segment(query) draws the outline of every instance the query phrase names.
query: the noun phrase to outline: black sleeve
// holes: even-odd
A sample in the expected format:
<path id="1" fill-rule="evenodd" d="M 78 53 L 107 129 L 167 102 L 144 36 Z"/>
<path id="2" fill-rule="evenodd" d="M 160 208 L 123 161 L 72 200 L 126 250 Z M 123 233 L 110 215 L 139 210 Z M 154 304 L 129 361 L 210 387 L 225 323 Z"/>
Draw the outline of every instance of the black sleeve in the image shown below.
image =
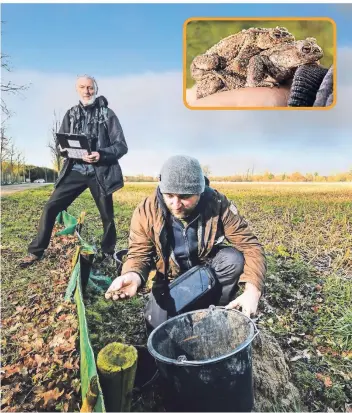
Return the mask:
<path id="1" fill-rule="evenodd" d="M 289 107 L 312 107 L 316 99 L 317 93 L 323 80 L 325 76 L 328 71 L 328 69 L 318 65 L 311 65 L 307 64 L 300 66 L 296 71 L 293 80 L 289 97 L 288 104 Z"/>
<path id="2" fill-rule="evenodd" d="M 128 148 L 125 139 L 123 131 L 119 121 L 115 113 L 110 109 L 109 110 L 107 125 L 107 129 L 110 141 L 110 146 L 104 148 L 100 148 L 98 152 L 99 152 L 101 157 L 100 161 L 109 164 L 113 164 L 124 155 L 128 152 Z"/>
<path id="3" fill-rule="evenodd" d="M 70 121 L 69 114 L 70 110 L 68 110 L 65 115 L 62 121 L 59 131 L 59 133 L 69 133 L 70 131 Z"/>

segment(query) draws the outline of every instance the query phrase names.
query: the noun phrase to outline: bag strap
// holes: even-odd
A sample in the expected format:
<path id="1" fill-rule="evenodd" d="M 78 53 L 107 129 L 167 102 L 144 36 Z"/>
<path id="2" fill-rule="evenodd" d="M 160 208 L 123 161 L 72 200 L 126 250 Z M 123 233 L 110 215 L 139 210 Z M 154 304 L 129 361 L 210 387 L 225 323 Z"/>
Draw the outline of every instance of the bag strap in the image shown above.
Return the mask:
<path id="1" fill-rule="evenodd" d="M 169 282 L 168 273 L 170 266 L 170 238 L 167 230 L 167 234 L 166 239 L 167 240 L 166 245 L 166 254 L 164 258 L 165 266 L 165 271 L 164 278 L 165 276 L 165 281 Z"/>

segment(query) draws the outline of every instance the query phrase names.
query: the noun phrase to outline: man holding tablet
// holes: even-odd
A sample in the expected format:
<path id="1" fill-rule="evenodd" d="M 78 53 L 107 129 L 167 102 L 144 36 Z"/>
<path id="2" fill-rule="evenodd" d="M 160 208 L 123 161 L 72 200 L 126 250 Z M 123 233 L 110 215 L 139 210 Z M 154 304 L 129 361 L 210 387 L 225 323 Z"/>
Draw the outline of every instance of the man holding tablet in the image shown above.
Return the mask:
<path id="1" fill-rule="evenodd" d="M 114 222 L 114 215 L 112 193 L 123 187 L 123 176 L 118 160 L 127 153 L 128 149 L 122 129 L 118 119 L 114 112 L 109 108 L 106 98 L 102 96 L 97 97 L 98 87 L 95 78 L 85 75 L 77 78 L 76 89 L 80 99 L 79 104 L 68 110 L 63 119 L 58 136 L 57 146 L 65 160 L 55 185 L 55 189 L 45 207 L 40 219 L 38 233 L 28 248 L 29 255 L 22 259 L 19 265 L 23 268 L 33 264 L 41 258 L 49 244 L 56 217 L 60 211 L 65 210 L 85 189 L 89 188 L 101 215 L 104 231 L 101 244 L 102 258 L 113 254 L 116 242 L 116 230 Z M 89 150 L 81 151 L 82 135 L 84 140 L 88 142 Z M 67 148 L 59 144 L 66 135 Z"/>

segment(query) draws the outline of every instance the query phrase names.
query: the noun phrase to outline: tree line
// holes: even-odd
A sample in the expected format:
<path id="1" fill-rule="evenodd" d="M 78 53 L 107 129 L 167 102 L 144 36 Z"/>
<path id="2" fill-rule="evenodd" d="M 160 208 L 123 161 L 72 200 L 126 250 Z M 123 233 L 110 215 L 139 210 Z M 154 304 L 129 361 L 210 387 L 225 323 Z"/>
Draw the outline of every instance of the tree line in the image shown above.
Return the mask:
<path id="1" fill-rule="evenodd" d="M 205 165 L 202 167 L 204 175 L 208 177 L 211 182 L 352 182 L 352 167 L 350 171 L 332 175 L 321 175 L 317 172 L 303 174 L 299 172 L 274 174 L 268 171 L 263 174 L 255 174 L 249 170 L 246 173 L 223 176 L 212 175 L 209 166 Z M 158 177 L 140 174 L 133 176 L 125 176 L 124 178 L 126 182 L 158 182 Z"/>

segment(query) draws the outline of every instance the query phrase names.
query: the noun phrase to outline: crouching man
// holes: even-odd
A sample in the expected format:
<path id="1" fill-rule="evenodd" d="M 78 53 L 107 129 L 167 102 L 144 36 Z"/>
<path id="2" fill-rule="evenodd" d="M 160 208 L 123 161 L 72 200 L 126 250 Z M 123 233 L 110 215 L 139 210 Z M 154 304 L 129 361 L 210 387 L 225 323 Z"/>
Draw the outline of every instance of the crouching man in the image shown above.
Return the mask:
<path id="1" fill-rule="evenodd" d="M 196 266 L 205 264 L 211 267 L 220 287 L 220 293 L 214 305 L 225 306 L 230 309 L 239 307 L 246 316 L 255 315 L 262 291 L 266 266 L 264 251 L 257 239 L 250 231 L 246 222 L 240 215 L 235 205 L 222 194 L 208 186 L 198 160 L 188 156 L 173 156 L 164 163 L 161 172 L 159 185 L 154 193 L 139 204 L 132 216 L 127 259 L 122 267 L 122 275 L 116 278 L 106 292 L 105 298 L 114 300 L 132 297 L 146 282 L 151 269 L 156 265 L 156 273 L 148 305 L 145 314 L 147 326 L 154 328 L 173 315 L 159 305 L 155 294 L 166 280 L 175 278 Z M 243 293 L 234 299 L 240 283 L 245 284 Z"/>

